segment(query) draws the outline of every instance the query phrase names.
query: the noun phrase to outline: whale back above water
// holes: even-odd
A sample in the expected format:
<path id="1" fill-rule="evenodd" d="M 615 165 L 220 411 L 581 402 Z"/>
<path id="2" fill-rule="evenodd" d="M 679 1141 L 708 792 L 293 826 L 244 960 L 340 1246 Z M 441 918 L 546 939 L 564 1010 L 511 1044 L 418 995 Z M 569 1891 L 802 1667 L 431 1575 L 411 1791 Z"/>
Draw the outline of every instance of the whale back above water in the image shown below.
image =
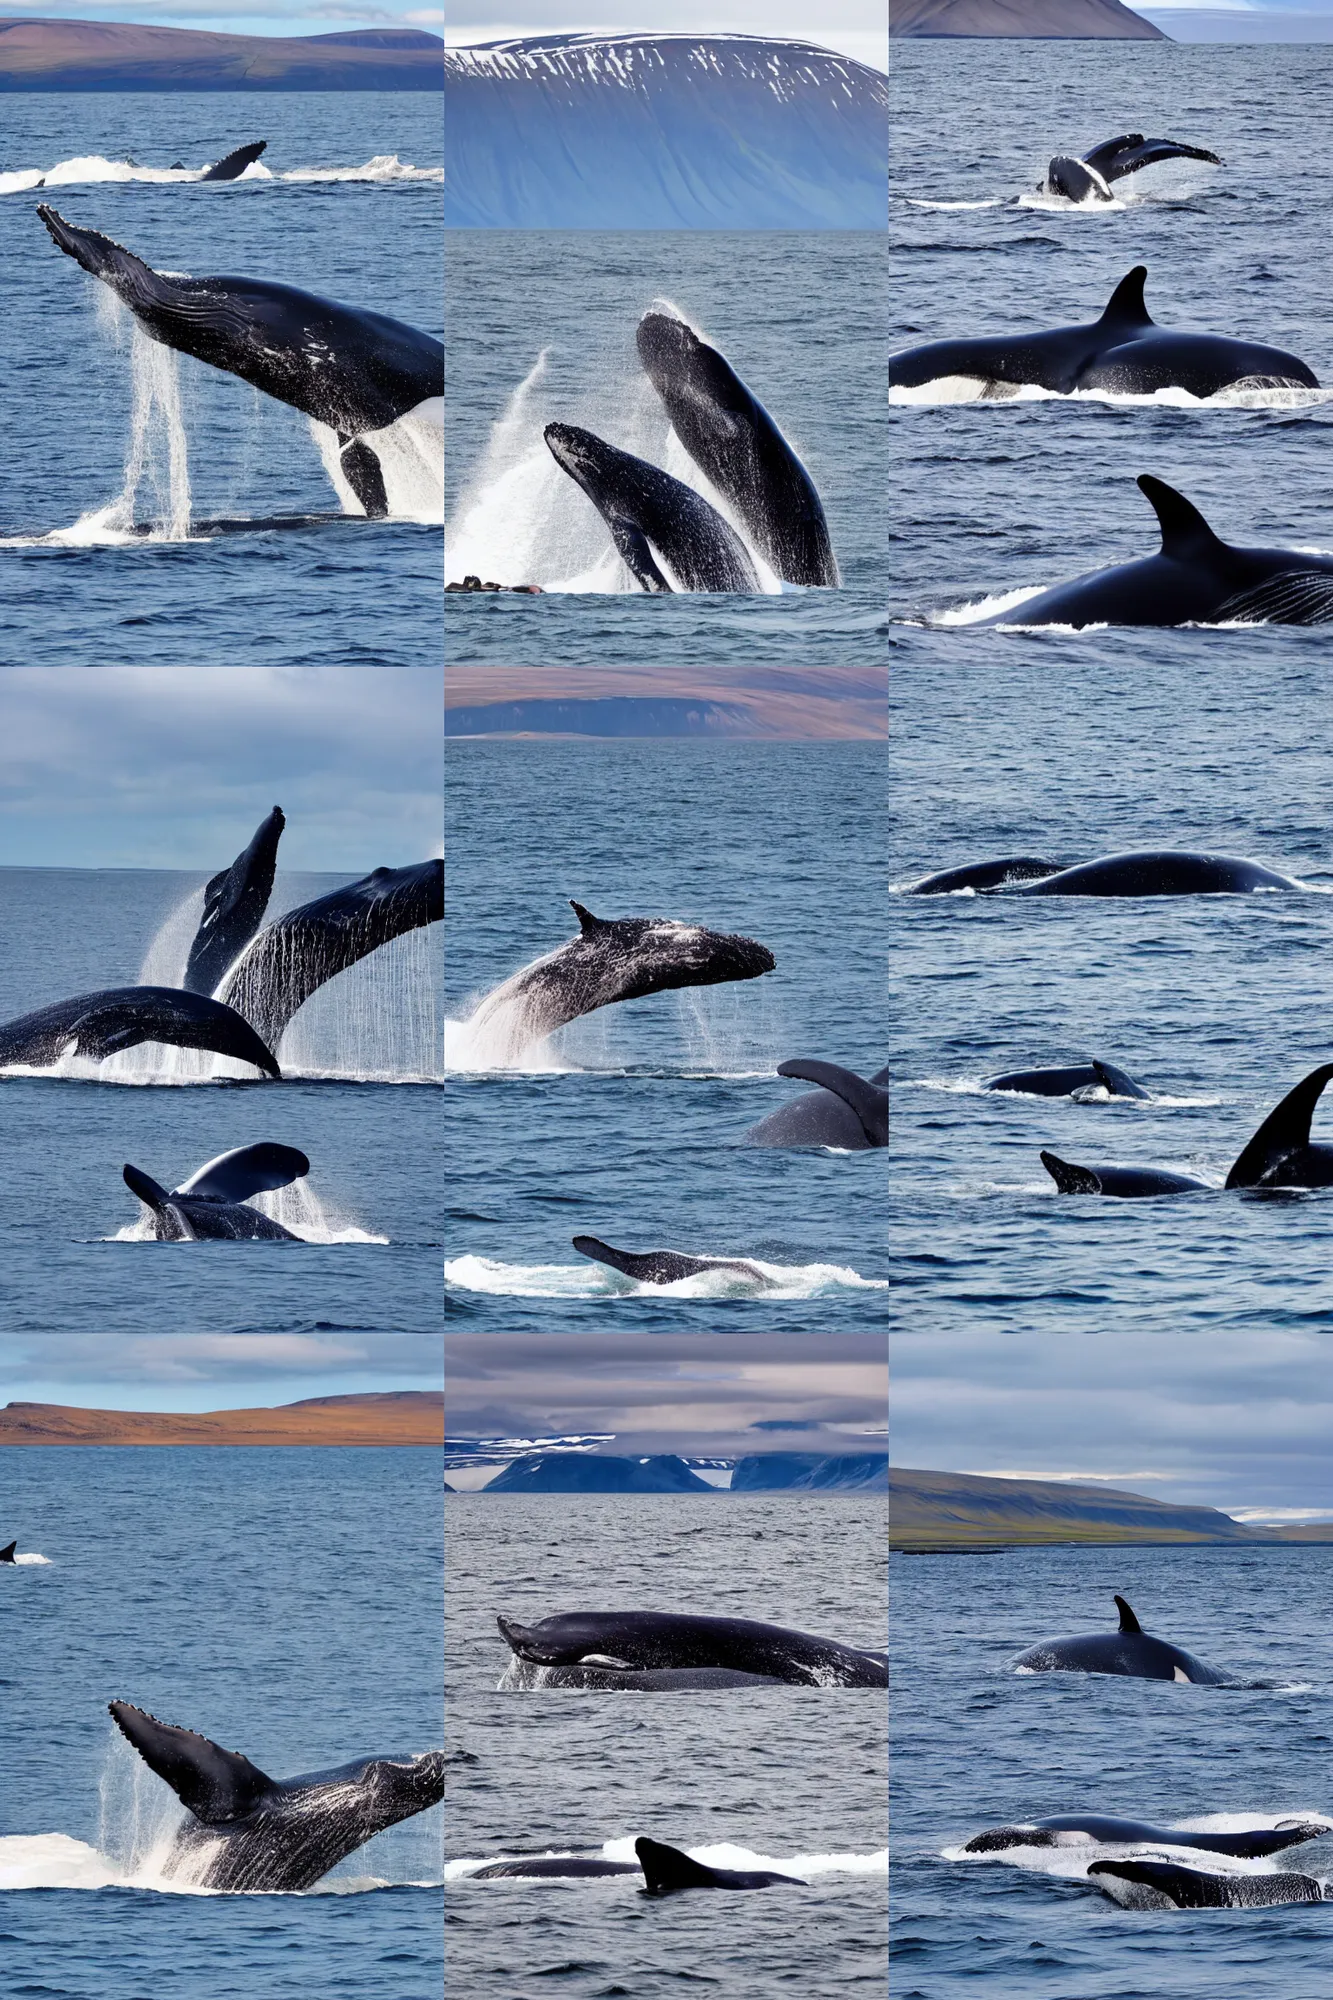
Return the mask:
<path id="1" fill-rule="evenodd" d="M 640 1253 L 619 1250 L 590 1235 L 577 1235 L 571 1239 L 573 1247 L 582 1256 L 608 1266 L 642 1283 L 666 1285 L 715 1271 L 741 1276 L 762 1286 L 771 1286 L 776 1282 L 747 1260 L 692 1255 L 670 1250 L 656 1250 Z"/>
<path id="2" fill-rule="evenodd" d="M 1318 625 L 1333 621 L 1333 555 L 1293 550 L 1237 547 L 1221 541 L 1191 502 L 1174 489 L 1150 475 L 1141 475 L 1136 482 L 1156 512 L 1163 536 L 1158 554 L 1077 577 L 961 628 L 968 630 L 1002 626 L 1067 625 L 1076 630 L 1094 624 L 1149 626 L 1220 623 Z"/>
<path id="3" fill-rule="evenodd" d="M 562 1879 L 575 1879 L 635 1875 L 643 1873 L 638 1862 L 621 1862 L 599 1857 L 569 1855 L 518 1857 L 488 1864 L 468 1875 L 468 1881 Z"/>
<path id="4" fill-rule="evenodd" d="M 867 1080 L 837 1065 L 800 1057 L 778 1065 L 778 1076 L 814 1082 L 821 1087 L 782 1106 L 749 1130 L 745 1136 L 746 1144 L 767 1146 L 820 1146 L 859 1151 L 888 1146 L 888 1069 Z"/>
<path id="5" fill-rule="evenodd" d="M 1014 1667 L 1031 1672 L 1081 1672 L 1207 1685 L 1225 1685 L 1225 1676 L 1174 1645 L 1142 1631 L 1138 1619 L 1126 1601 L 1119 1594 L 1114 1598 L 1121 1619 L 1116 1633 L 1069 1636 L 1041 1642 L 1018 1657 Z"/>
<path id="6" fill-rule="evenodd" d="M 748 1619 L 649 1611 L 583 1611 L 553 1616 L 529 1627 L 501 1616 L 496 1622 L 515 1657 L 542 1668 L 559 1669 L 591 1665 L 639 1672 L 661 1670 L 722 1670 L 795 1685 L 888 1686 L 886 1657 L 797 1630 Z"/>
<path id="7" fill-rule="evenodd" d="M 1066 1814 L 990 1829 L 966 1841 L 963 1853 L 994 1853 L 1020 1848 L 1066 1848 L 1088 1844 L 1186 1847 L 1237 1858 L 1262 1858 L 1327 1835 L 1330 1829 L 1326 1821 L 1292 1820 L 1273 1827 L 1227 1831 L 1197 1831 L 1096 1814 Z"/>
<path id="8" fill-rule="evenodd" d="M 250 1022 L 231 1006 L 211 997 L 169 987 L 134 986 L 102 990 L 56 1002 L 0 1026 L 0 1068 L 12 1065 L 52 1066 L 67 1052 L 99 1061 L 147 1042 L 205 1050 L 253 1065 L 275 1080 L 282 1075 L 277 1060 Z"/>
<path id="9" fill-rule="evenodd" d="M 197 1886 L 233 1892 L 303 1890 L 377 1833 L 438 1803 L 444 1796 L 445 1753 L 433 1751 L 412 1759 L 364 1758 L 330 1770 L 275 1781 L 240 1753 L 228 1751 L 200 1734 L 161 1721 L 131 1704 L 116 1700 L 108 1706 L 114 1722 L 149 1767 L 173 1789 L 191 1816 L 178 1827 L 162 1872 Z"/>
<path id="10" fill-rule="evenodd" d="M 695 1889 L 742 1891 L 756 1890 L 782 1884 L 806 1887 L 804 1879 L 769 1870 L 735 1870 L 712 1867 L 695 1861 L 682 1851 L 644 1837 L 635 1840 L 635 1850 L 644 1874 L 648 1896 L 660 1896 Z"/>
<path id="11" fill-rule="evenodd" d="M 608 443 L 590 431 L 571 425 L 550 422 L 542 433 L 551 455 L 601 513 L 619 555 L 644 592 L 668 595 L 675 589 L 691 592 L 759 593 L 760 585 L 751 557 L 734 529 L 702 495 L 670 473 Z M 663 573 L 653 551 L 667 564 L 674 582 Z"/>
<path id="12" fill-rule="evenodd" d="M 279 1189 L 308 1174 L 311 1162 L 299 1150 L 272 1142 L 261 1142 L 224 1153 L 197 1170 L 180 1188 L 169 1192 L 143 1171 L 128 1164 L 123 1169 L 124 1182 L 151 1211 L 158 1240 L 299 1240 L 286 1228 L 247 1203 L 250 1195 Z"/>
<path id="13" fill-rule="evenodd" d="M 1099 1058 L 1088 1064 L 1045 1068 L 1005 1073 L 988 1081 L 983 1088 L 987 1091 L 1033 1095 L 1045 1097 L 1081 1096 L 1085 1093 L 1104 1094 L 1109 1099 L 1148 1100 L 1151 1094 L 1119 1067 Z"/>
<path id="14" fill-rule="evenodd" d="M 1061 872 L 1067 864 L 1039 857 L 1013 856 L 977 863 L 965 864 L 932 874 L 908 886 L 902 893 L 917 895 L 943 895 L 969 891 L 981 893 L 1006 884 L 1038 879 Z"/>
<path id="15" fill-rule="evenodd" d="M 1094 1168 L 1066 1161 L 1049 1150 L 1041 1150 L 1041 1162 L 1062 1194 L 1093 1195 L 1132 1199 L 1207 1190 L 1208 1183 L 1191 1176 L 1163 1169 L 1099 1165 Z"/>
<path id="16" fill-rule="evenodd" d="M 836 586 L 840 580 L 823 506 L 812 478 L 774 421 L 724 357 L 676 315 L 653 309 L 642 317 L 635 335 L 640 359 L 665 408 L 681 444 L 744 525 L 760 553 L 781 580 L 803 586 Z"/>
<path id="17" fill-rule="evenodd" d="M 1297 1872 L 1213 1874 L 1178 1863 L 1151 1859 L 1100 1860 L 1091 1864 L 1087 1875 L 1116 1900 L 1129 1908 L 1174 1907 L 1182 1909 L 1231 1908 L 1264 1908 L 1327 1900 L 1320 1880 Z"/>
<path id="18" fill-rule="evenodd" d="M 1266 891 L 1298 892 L 1301 883 L 1247 858 L 1169 850 L 1143 850 L 1114 855 L 1075 865 L 1041 878 L 1006 882 L 993 892 L 1008 897 L 1074 896 L 1131 897 L 1254 893 Z"/>
<path id="19" fill-rule="evenodd" d="M 204 912 L 190 950 L 182 984 L 186 990 L 211 995 L 229 967 L 257 931 L 266 911 L 273 884 L 278 844 L 285 826 L 285 816 L 276 805 L 229 868 L 213 876 L 204 889 Z"/>

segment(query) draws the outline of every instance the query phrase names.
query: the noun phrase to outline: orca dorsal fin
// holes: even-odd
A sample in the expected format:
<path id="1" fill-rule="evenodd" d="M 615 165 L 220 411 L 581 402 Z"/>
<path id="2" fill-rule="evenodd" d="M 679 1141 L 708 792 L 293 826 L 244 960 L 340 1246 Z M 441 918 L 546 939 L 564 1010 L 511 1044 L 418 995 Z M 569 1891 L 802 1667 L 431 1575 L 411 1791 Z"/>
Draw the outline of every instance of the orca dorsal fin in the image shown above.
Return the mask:
<path id="1" fill-rule="evenodd" d="M 642 1837 L 635 1840 L 635 1851 L 644 1873 L 648 1895 L 665 1895 L 681 1889 L 719 1886 L 715 1872 L 682 1852 L 668 1845 Z"/>
<path id="2" fill-rule="evenodd" d="M 1161 554 L 1169 559 L 1186 560 L 1226 548 L 1199 512 L 1184 496 L 1164 482 L 1145 474 L 1138 477 L 1137 484 L 1156 513 L 1162 536 Z"/>
<path id="3" fill-rule="evenodd" d="M 1144 297 L 1147 267 L 1140 265 L 1130 271 L 1117 285 L 1101 316 L 1099 324 L 1105 327 L 1120 326 L 1150 326 L 1154 324 L 1147 310 Z"/>
<path id="4" fill-rule="evenodd" d="M 1122 1633 L 1135 1634 L 1141 1633 L 1142 1628 L 1133 1610 L 1124 1598 L 1117 1594 L 1113 1597 L 1119 1613 L 1119 1629 Z"/>
<path id="5" fill-rule="evenodd" d="M 1041 1150 L 1040 1155 L 1041 1162 L 1061 1193 L 1099 1195 L 1102 1191 L 1102 1185 L 1099 1177 L 1093 1169 L 1065 1161 L 1047 1150 Z"/>
<path id="6" fill-rule="evenodd" d="M 1326 1064 L 1311 1072 L 1287 1094 L 1262 1123 L 1230 1170 L 1225 1183 L 1228 1190 L 1261 1185 L 1294 1152 L 1308 1146 L 1313 1115 L 1320 1097 L 1333 1075 L 1333 1064 Z"/>
<path id="7" fill-rule="evenodd" d="M 0 1551 L 0 1562 L 14 1563 L 16 1553 L 17 1543 L 15 1539 Z"/>
<path id="8" fill-rule="evenodd" d="M 608 920 L 598 918 L 575 899 L 570 899 L 570 905 L 578 918 L 582 935 L 589 936 L 606 927 Z"/>
<path id="9" fill-rule="evenodd" d="M 230 1752 L 196 1732 L 163 1723 L 141 1708 L 115 1700 L 107 1706 L 117 1726 L 148 1766 L 176 1792 L 182 1803 L 205 1825 L 225 1824 L 248 1814 L 273 1788 L 273 1781 L 241 1753 Z"/>
<path id="10" fill-rule="evenodd" d="M 822 1060 L 799 1058 L 778 1064 L 777 1074 L 782 1077 L 812 1082 L 845 1102 L 861 1123 L 868 1144 L 872 1147 L 888 1146 L 888 1101 L 881 1102 L 881 1093 L 887 1099 L 886 1087 L 878 1086 L 839 1066 Z"/>

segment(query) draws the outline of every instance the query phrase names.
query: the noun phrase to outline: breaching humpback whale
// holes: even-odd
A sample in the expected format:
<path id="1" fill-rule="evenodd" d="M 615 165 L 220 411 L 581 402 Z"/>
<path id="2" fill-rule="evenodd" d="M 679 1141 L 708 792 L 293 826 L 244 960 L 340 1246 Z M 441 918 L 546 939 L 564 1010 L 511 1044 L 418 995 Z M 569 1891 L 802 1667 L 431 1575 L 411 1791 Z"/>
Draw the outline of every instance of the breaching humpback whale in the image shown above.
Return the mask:
<path id="1" fill-rule="evenodd" d="M 345 1857 L 381 1831 L 438 1803 L 444 1797 L 445 1755 L 435 1749 L 413 1758 L 366 1758 L 332 1769 L 281 1780 L 271 1779 L 242 1754 L 230 1751 L 192 1731 L 165 1724 L 141 1709 L 118 1699 L 108 1705 L 116 1725 L 153 1772 L 174 1790 L 191 1815 L 178 1828 L 161 1872 L 193 1886 L 233 1892 L 299 1891 L 310 1887 Z"/>
<path id="2" fill-rule="evenodd" d="M 468 1022 L 470 1031 L 504 1025 L 512 1054 L 546 1037 L 560 1027 L 598 1008 L 664 991 L 756 978 L 775 969 L 774 954 L 755 940 L 665 918 L 599 918 L 574 899 L 570 901 L 580 925 L 580 935 L 519 970 L 484 998 Z"/>
<path id="3" fill-rule="evenodd" d="M 888 1068 L 867 1080 L 837 1065 L 802 1057 L 778 1065 L 778 1076 L 814 1082 L 820 1087 L 785 1104 L 752 1127 L 744 1136 L 747 1144 L 780 1147 L 821 1146 L 844 1150 L 865 1150 L 888 1146 Z"/>
<path id="4" fill-rule="evenodd" d="M 52 1004 L 0 1026 L 0 1068 L 15 1065 L 50 1067 L 68 1052 L 100 1061 L 146 1042 L 207 1050 L 252 1065 L 274 1080 L 282 1076 L 277 1060 L 250 1022 L 231 1006 L 207 996 L 170 987 L 132 986 L 90 993 Z"/>
<path id="5" fill-rule="evenodd" d="M 410 931 L 440 921 L 443 916 L 443 862 L 437 859 L 397 869 L 379 868 L 359 880 L 291 910 L 260 931 L 224 978 L 218 997 L 252 1024 L 275 1047 L 294 1014 L 321 985 L 374 951 Z"/>
<path id="6" fill-rule="evenodd" d="M 1310 1140 L 1314 1109 L 1333 1075 L 1333 1064 L 1325 1064 L 1311 1072 L 1288 1093 L 1262 1123 L 1230 1169 L 1223 1187 L 1228 1191 L 1251 1189 L 1308 1189 L 1333 1186 L 1333 1146 Z M 1137 1198 L 1201 1190 L 1209 1185 L 1192 1177 L 1153 1168 L 1078 1165 L 1044 1150 L 1039 1157 L 1061 1193 Z"/>
<path id="7" fill-rule="evenodd" d="M 1085 574 L 1042 591 L 996 614 L 953 629 L 970 630 L 987 627 L 1061 625 L 1079 629 L 1092 624 L 1155 626 L 1220 623 L 1318 625 L 1333 621 L 1333 555 L 1292 550 L 1232 546 L 1219 538 L 1189 500 L 1159 479 L 1142 474 L 1136 482 L 1156 513 L 1161 530 L 1161 548 L 1156 555 Z"/>
<path id="8" fill-rule="evenodd" d="M 976 381 L 982 400 L 995 400 L 1029 385 L 1062 395 L 1096 391 L 1125 395 L 1148 395 L 1165 388 L 1179 388 L 1201 400 L 1238 387 L 1319 387 L 1317 378 L 1301 359 L 1276 348 L 1219 335 L 1169 331 L 1154 323 L 1143 300 L 1147 268 L 1138 265 L 1118 284 L 1099 320 L 1041 332 L 940 340 L 898 354 L 890 359 L 890 387 L 915 388 L 946 380 Z"/>
<path id="9" fill-rule="evenodd" d="M 248 1204 L 250 1195 L 280 1189 L 309 1173 L 310 1160 L 299 1150 L 269 1141 L 231 1150 L 205 1164 L 179 1188 L 170 1192 L 143 1171 L 127 1163 L 122 1171 L 125 1184 L 151 1212 L 157 1241 L 209 1240 L 301 1240 L 283 1226 Z"/>
<path id="10" fill-rule="evenodd" d="M 263 919 L 273 885 L 278 844 L 286 822 L 280 807 L 275 806 L 232 865 L 216 874 L 205 887 L 203 915 L 190 949 L 183 984 L 186 990 L 211 995 L 232 963 L 253 937 Z"/>
<path id="11" fill-rule="evenodd" d="M 747 1260 L 692 1255 L 669 1250 L 656 1250 L 640 1253 L 619 1250 L 590 1235 L 578 1235 L 571 1239 L 573 1247 L 580 1255 L 608 1266 L 641 1283 L 665 1286 L 693 1276 L 714 1272 L 734 1274 L 766 1288 L 772 1288 L 777 1282 Z"/>
<path id="12" fill-rule="evenodd" d="M 1184 1909 L 1227 1908 L 1264 1908 L 1328 1900 L 1322 1880 L 1296 1871 L 1249 1873 L 1211 1873 L 1162 1859 L 1097 1860 L 1088 1867 L 1088 1877 L 1121 1905 L 1137 1909 L 1169 1907 Z"/>
<path id="13" fill-rule="evenodd" d="M 516 1662 L 540 1671 L 540 1685 L 583 1685 L 579 1679 L 564 1680 L 585 1670 L 638 1675 L 709 1673 L 736 1675 L 747 1685 L 758 1681 L 804 1686 L 887 1687 L 887 1656 L 796 1630 L 748 1619 L 669 1612 L 589 1610 L 549 1617 L 529 1627 L 502 1616 L 496 1620 Z"/>
<path id="14" fill-rule="evenodd" d="M 989 1080 L 983 1088 L 987 1091 L 1054 1097 L 1068 1096 L 1091 1102 L 1119 1099 L 1148 1101 L 1150 1093 L 1116 1065 L 1095 1058 L 1088 1064 L 1010 1072 Z"/>
<path id="15" fill-rule="evenodd" d="M 641 362 L 663 403 L 680 442 L 744 526 L 762 556 L 781 580 L 802 586 L 837 586 L 840 579 L 822 504 L 809 473 L 766 410 L 722 356 L 678 317 L 655 309 L 642 316 L 636 337 Z"/>
<path id="16" fill-rule="evenodd" d="M 552 456 L 603 516 L 618 553 L 643 590 L 657 595 L 674 591 L 757 593 L 761 587 L 748 551 L 727 521 L 695 490 L 667 472 L 608 443 L 591 432 L 572 425 L 550 423 L 543 434 Z M 671 571 L 670 581 L 654 558 L 654 549 Z"/>
<path id="17" fill-rule="evenodd" d="M 389 510 L 381 464 L 362 434 L 384 429 L 423 404 L 443 396 L 443 345 L 432 337 L 386 315 L 332 301 L 279 282 L 248 277 L 193 277 L 162 274 L 107 236 L 71 224 L 44 203 L 37 210 L 58 247 L 110 287 L 154 340 L 234 375 L 336 432 L 343 474 L 368 517 L 383 517 Z"/>
<path id="18" fill-rule="evenodd" d="M 1226 1676 L 1172 1644 L 1142 1631 L 1139 1621 L 1123 1596 L 1113 1598 L 1119 1612 L 1119 1628 L 1115 1633 L 1072 1636 L 1041 1642 L 1021 1655 L 1014 1667 L 1031 1672 L 1070 1672 L 1097 1673 L 1211 1686 L 1227 1685 Z"/>
<path id="19" fill-rule="evenodd" d="M 990 861 L 953 869 L 922 879 L 903 892 L 915 895 L 946 894 L 973 887 L 978 895 L 1012 897 L 1055 896 L 1132 897 L 1301 891 L 1302 883 L 1246 858 L 1167 850 L 1146 850 L 1114 855 L 1066 867 L 1035 862 Z"/>
<path id="20" fill-rule="evenodd" d="M 1143 134 L 1131 133 L 1102 142 L 1078 158 L 1057 155 L 1050 161 L 1042 191 L 1060 195 L 1078 203 L 1092 196 L 1095 200 L 1112 201 L 1112 183 L 1154 164 L 1175 158 L 1192 159 L 1219 166 L 1226 163 L 1212 151 L 1167 139 L 1145 139 Z"/>
<path id="21" fill-rule="evenodd" d="M 1196 1831 L 1095 1814 L 1069 1814 L 990 1829 L 969 1839 L 960 1851 L 969 1854 L 1006 1852 L 1016 1848 L 1074 1848 L 1091 1844 L 1187 1848 L 1239 1858 L 1261 1858 L 1327 1835 L 1332 1829 L 1327 1821 L 1291 1819 L 1272 1827 L 1230 1831 Z"/>

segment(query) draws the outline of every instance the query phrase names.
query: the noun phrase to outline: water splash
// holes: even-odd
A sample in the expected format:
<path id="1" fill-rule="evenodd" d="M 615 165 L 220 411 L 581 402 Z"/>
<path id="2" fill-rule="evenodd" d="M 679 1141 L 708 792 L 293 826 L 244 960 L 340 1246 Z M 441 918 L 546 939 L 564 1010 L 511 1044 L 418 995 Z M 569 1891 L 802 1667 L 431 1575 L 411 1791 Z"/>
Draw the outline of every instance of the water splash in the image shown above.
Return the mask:
<path id="1" fill-rule="evenodd" d="M 54 539 L 78 542 L 94 538 L 128 538 L 135 528 L 140 487 L 152 493 L 156 540 L 187 541 L 190 532 L 191 500 L 187 442 L 181 400 L 178 354 L 150 338 L 106 287 L 97 287 L 98 316 L 119 338 L 129 317 L 132 408 L 122 491 L 112 502 L 80 518 L 71 529 L 60 531 Z"/>
<path id="2" fill-rule="evenodd" d="M 439 1082 L 444 1076 L 442 1024 L 442 955 L 435 927 L 420 928 L 391 941 L 320 987 L 296 1014 L 281 1039 L 277 1053 L 286 1075 L 387 1082 Z"/>
<path id="3" fill-rule="evenodd" d="M 848 1267 L 826 1264 L 788 1267 L 747 1256 L 761 1277 L 756 1279 L 734 1269 L 708 1269 L 667 1285 L 643 1283 L 609 1267 L 582 1260 L 579 1266 L 551 1265 L 514 1265 L 474 1254 L 445 1261 L 445 1283 L 460 1290 L 502 1296 L 591 1300 L 632 1297 L 638 1300 L 673 1302 L 683 1300 L 801 1300 L 846 1291 L 887 1291 L 887 1281 L 866 1279 Z"/>
<path id="4" fill-rule="evenodd" d="M 443 397 L 428 399 L 384 429 L 364 433 L 364 441 L 376 454 L 383 474 L 390 519 L 442 525 L 444 517 L 444 410 Z M 348 483 L 341 467 L 339 440 L 332 429 L 311 419 L 308 426 L 344 513 L 356 517 L 365 511 Z"/>

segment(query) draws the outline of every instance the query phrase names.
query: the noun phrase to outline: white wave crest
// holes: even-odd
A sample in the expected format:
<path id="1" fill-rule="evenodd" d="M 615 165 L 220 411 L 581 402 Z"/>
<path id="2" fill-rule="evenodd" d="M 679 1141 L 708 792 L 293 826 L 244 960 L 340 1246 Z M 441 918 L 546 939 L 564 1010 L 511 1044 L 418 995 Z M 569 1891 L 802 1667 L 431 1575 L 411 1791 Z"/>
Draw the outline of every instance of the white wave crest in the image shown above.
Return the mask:
<path id="1" fill-rule="evenodd" d="M 665 1285 L 641 1282 L 607 1266 L 587 1260 L 578 1265 L 515 1265 L 471 1254 L 445 1261 L 445 1283 L 461 1290 L 502 1296 L 587 1299 L 626 1297 L 663 1301 L 745 1299 L 769 1301 L 799 1300 L 850 1290 L 887 1290 L 887 1281 L 864 1278 L 850 1268 L 826 1263 L 789 1267 L 746 1257 L 760 1275 L 756 1278 L 734 1269 L 709 1269 Z"/>
<path id="2" fill-rule="evenodd" d="M 158 168 L 92 155 L 74 157 L 47 168 L 22 168 L 0 174 L 0 196 L 75 185 L 144 183 L 158 185 L 201 183 L 208 167 Z M 335 183 L 342 182 L 443 182 L 443 167 L 419 168 L 392 155 L 379 155 L 362 164 L 344 167 L 312 166 L 274 172 L 260 161 L 252 161 L 233 183 L 217 183 L 219 187 L 245 182 Z"/>
<path id="3" fill-rule="evenodd" d="M 888 1849 L 862 1854 L 850 1852 L 819 1852 L 788 1857 L 774 1856 L 731 1842 L 684 1846 L 680 1851 L 705 1866 L 738 1870 L 772 1870 L 810 1880 L 825 1876 L 888 1877 Z M 535 1858 L 530 1855 L 517 1856 L 503 1851 L 479 1857 L 458 1857 L 445 1864 L 445 1883 L 466 1881 L 481 1869 L 504 1861 Z M 596 1859 L 634 1863 L 636 1834 L 612 1837 L 604 1842 Z M 634 1876 L 606 1878 L 583 1878 L 603 1886 L 609 1881 L 635 1888 Z M 544 1851 L 543 1858 L 566 1858 L 574 1852 L 570 1849 L 554 1847 Z"/>

